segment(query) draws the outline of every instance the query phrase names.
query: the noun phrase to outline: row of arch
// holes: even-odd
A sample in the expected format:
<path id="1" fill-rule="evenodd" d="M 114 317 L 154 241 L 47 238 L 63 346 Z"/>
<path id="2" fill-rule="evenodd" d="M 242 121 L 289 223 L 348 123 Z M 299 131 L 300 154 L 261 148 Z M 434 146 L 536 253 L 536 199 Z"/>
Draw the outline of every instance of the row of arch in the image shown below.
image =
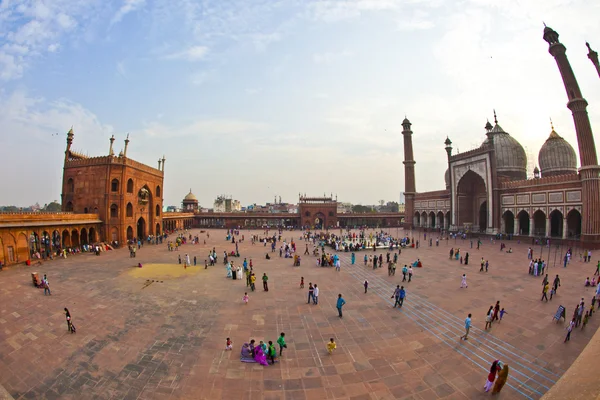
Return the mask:
<path id="1" fill-rule="evenodd" d="M 448 211 L 445 213 L 441 211 L 435 212 L 431 211 L 428 213 L 424 211 L 422 213 L 416 212 L 413 219 L 413 225 L 418 227 L 442 229 L 449 229 L 450 223 L 450 212 Z"/>
<path id="2" fill-rule="evenodd" d="M 571 209 L 565 217 L 559 209 L 553 209 L 548 216 L 543 210 L 536 210 L 531 216 L 526 210 L 522 210 L 515 216 L 511 210 L 505 211 L 502 217 L 502 223 L 501 232 L 508 234 L 514 234 L 560 238 L 575 238 L 581 236 L 582 217 L 580 212 L 576 209 Z"/>
<path id="3" fill-rule="evenodd" d="M 164 220 L 163 218 L 163 227 L 164 231 L 174 231 L 178 229 L 189 229 L 193 227 L 194 226 L 194 222 L 193 218 L 188 218 L 186 219 L 174 219 Z"/>
<path id="4" fill-rule="evenodd" d="M 98 240 L 98 233 L 95 227 L 85 227 L 81 228 L 66 228 L 50 230 L 52 229 L 30 232 L 6 233 L 0 236 L 0 260 L 6 264 L 11 264 L 28 260 L 33 255 L 37 253 L 46 257 L 63 249 L 79 247 L 96 243 Z"/>
<path id="5" fill-rule="evenodd" d="M 66 186 L 67 193 L 74 193 L 75 183 L 74 178 L 69 178 L 67 181 L 67 188 Z M 119 192 L 120 185 L 120 181 L 116 178 L 111 180 L 111 192 Z M 127 185 L 126 189 L 127 193 L 134 193 L 134 182 L 131 178 L 127 180 Z M 161 188 L 158 184 L 155 189 L 155 196 L 160 199 L 161 193 Z"/>

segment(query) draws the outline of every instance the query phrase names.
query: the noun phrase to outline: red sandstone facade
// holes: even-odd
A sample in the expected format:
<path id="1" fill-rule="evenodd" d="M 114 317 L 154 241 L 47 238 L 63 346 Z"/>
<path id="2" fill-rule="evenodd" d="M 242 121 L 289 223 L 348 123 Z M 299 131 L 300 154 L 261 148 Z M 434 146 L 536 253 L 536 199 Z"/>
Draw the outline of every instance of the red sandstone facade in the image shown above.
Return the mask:
<path id="1" fill-rule="evenodd" d="M 127 158 L 127 148 L 130 140 L 126 138 L 124 153 L 114 156 L 113 149 L 114 136 L 110 140 L 109 155 L 98 157 L 86 157 L 71 150 L 74 132 L 70 130 L 67 137 L 67 149 L 65 155 L 62 192 L 62 203 L 63 211 L 85 214 L 90 213 L 95 214 L 103 223 L 99 233 L 101 240 L 121 243 L 136 238 L 145 238 L 150 235 L 159 235 L 162 231 L 162 211 L 163 199 L 162 194 L 165 159 L 159 160 L 159 170 Z"/>

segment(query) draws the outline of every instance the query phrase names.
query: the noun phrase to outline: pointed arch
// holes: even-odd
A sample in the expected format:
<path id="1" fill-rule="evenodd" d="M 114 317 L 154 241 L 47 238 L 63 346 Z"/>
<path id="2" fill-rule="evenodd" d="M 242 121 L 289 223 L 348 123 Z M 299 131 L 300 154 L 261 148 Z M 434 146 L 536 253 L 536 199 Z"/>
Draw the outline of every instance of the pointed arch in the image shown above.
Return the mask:
<path id="1" fill-rule="evenodd" d="M 576 209 L 571 209 L 567 215 L 567 237 L 572 238 L 578 238 L 581 236 L 582 220 L 581 213 Z"/>
<path id="2" fill-rule="evenodd" d="M 127 182 L 127 193 L 133 193 L 134 191 L 134 183 L 133 179 L 129 178 Z"/>
<path id="3" fill-rule="evenodd" d="M 550 237 L 562 238 L 563 234 L 563 224 L 564 218 L 562 213 L 559 209 L 554 209 L 550 214 L 549 218 L 550 220 Z"/>
<path id="4" fill-rule="evenodd" d="M 546 214 L 540 209 L 536 210 L 533 215 L 534 223 L 534 234 L 538 236 L 545 236 L 546 234 L 546 225 L 547 221 Z"/>
<path id="5" fill-rule="evenodd" d="M 129 202 L 126 207 L 126 217 L 133 217 L 133 206 L 131 202 Z"/>

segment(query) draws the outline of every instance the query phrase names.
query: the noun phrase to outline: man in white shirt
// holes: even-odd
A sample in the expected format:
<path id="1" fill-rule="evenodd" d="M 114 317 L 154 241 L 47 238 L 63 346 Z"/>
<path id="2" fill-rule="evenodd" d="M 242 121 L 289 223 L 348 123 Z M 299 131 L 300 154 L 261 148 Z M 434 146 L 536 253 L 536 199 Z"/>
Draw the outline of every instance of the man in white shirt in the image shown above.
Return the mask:
<path id="1" fill-rule="evenodd" d="M 318 304 L 319 289 L 316 283 L 314 286 L 314 293 L 313 300 L 314 304 Z"/>

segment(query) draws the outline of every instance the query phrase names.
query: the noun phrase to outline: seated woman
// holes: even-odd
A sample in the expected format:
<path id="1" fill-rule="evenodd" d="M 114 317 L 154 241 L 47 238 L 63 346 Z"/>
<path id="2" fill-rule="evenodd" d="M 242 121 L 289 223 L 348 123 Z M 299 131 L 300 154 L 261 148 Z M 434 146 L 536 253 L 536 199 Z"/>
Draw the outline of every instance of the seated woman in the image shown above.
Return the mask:
<path id="1" fill-rule="evenodd" d="M 508 248 L 510 249 L 506 252 L 508 253 L 512 253 L 512 251 L 513 253 L 512 248 Z"/>
<path id="2" fill-rule="evenodd" d="M 266 253 L 266 257 L 264 257 L 268 260 L 270 260 L 270 256 L 269 253 Z"/>
<path id="3" fill-rule="evenodd" d="M 244 343 L 241 349 L 241 355 L 240 360 L 241 362 L 250 363 L 254 363 L 257 361 L 253 359 L 252 352 L 252 351 L 248 342 Z"/>
<path id="4" fill-rule="evenodd" d="M 591 286 L 590 281 L 588 276 L 585 281 L 585 285 L 586 287 Z"/>

